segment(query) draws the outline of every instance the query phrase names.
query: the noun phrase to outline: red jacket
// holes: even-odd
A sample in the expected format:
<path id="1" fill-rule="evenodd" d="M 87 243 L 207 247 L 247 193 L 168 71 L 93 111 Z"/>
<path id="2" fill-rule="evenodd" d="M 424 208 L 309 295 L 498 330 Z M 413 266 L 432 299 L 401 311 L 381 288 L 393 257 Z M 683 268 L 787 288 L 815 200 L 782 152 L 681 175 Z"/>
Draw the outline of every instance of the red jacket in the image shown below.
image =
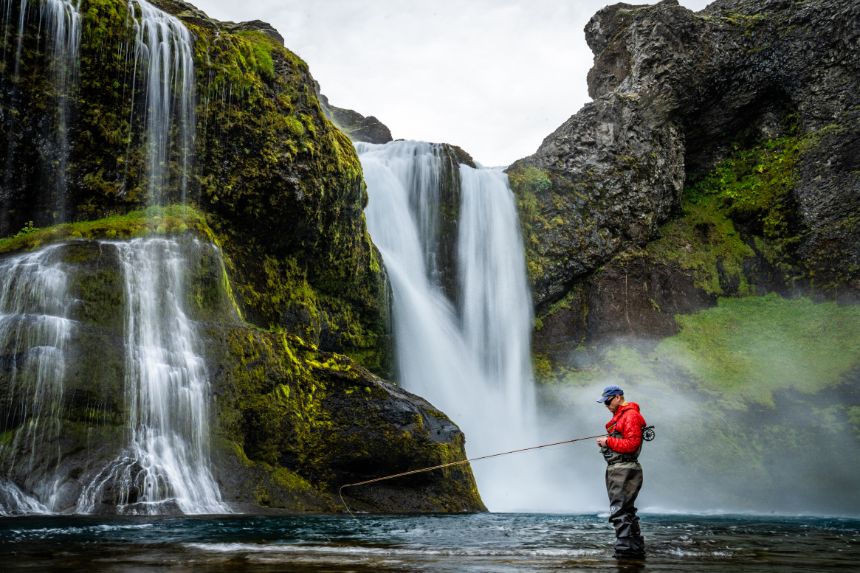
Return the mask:
<path id="1" fill-rule="evenodd" d="M 607 433 L 610 434 L 614 431 L 621 433 L 622 437 L 608 437 L 607 446 L 612 450 L 621 454 L 632 454 L 638 450 L 642 442 L 642 430 L 647 424 L 640 413 L 638 404 L 630 402 L 618 409 L 613 417 L 606 425 Z"/>

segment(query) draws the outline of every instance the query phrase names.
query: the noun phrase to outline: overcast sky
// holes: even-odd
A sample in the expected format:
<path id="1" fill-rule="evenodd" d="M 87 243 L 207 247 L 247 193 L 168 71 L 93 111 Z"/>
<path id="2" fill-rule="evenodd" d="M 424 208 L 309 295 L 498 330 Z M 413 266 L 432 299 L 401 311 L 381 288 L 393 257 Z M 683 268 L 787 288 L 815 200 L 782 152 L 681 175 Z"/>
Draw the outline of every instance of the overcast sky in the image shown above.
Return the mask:
<path id="1" fill-rule="evenodd" d="M 244 0 L 189 0 L 212 17 L 221 20 L 241 21 L 259 19 L 270 23 L 285 37 L 285 45 L 304 59 L 332 105 L 378 117 L 399 138 L 451 143 L 461 146 L 485 166 L 505 165 L 535 152 L 541 141 L 589 100 L 585 78 L 594 58 L 584 39 L 583 28 L 593 13 L 611 2 L 596 0 Z M 709 0 L 680 0 L 681 5 L 700 11 Z"/>

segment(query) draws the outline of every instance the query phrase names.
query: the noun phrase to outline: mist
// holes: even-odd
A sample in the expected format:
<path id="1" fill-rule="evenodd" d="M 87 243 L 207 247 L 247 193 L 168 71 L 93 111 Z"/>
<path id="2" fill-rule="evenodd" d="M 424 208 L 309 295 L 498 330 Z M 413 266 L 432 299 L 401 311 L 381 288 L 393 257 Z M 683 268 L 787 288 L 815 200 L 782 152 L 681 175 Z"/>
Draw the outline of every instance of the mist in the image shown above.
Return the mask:
<path id="1" fill-rule="evenodd" d="M 772 400 L 740 400 L 730 391 L 714 391 L 701 382 L 708 370 L 687 347 L 652 340 L 627 338 L 588 349 L 584 367 L 571 369 L 564 381 L 539 385 L 540 434 L 546 442 L 600 433 L 612 414 L 596 401 L 605 385 L 618 384 L 625 390 L 625 399 L 638 403 L 647 424 L 656 426 L 656 440 L 645 443 L 640 458 L 646 479 L 637 505 L 645 513 L 735 513 L 857 516 L 860 512 L 860 459 L 856 423 L 858 370 L 849 371 L 838 384 L 815 393 L 790 387 L 772 390 Z M 603 513 L 608 509 L 604 481 L 605 463 L 594 440 L 537 451 L 553 469 L 547 485 L 556 493 L 556 508 L 542 507 L 541 511 Z M 772 347 L 756 364 L 769 364 L 778 370 L 793 369 L 809 374 L 790 347 L 781 351 Z M 571 364 L 583 361 L 582 349 L 571 354 Z"/>

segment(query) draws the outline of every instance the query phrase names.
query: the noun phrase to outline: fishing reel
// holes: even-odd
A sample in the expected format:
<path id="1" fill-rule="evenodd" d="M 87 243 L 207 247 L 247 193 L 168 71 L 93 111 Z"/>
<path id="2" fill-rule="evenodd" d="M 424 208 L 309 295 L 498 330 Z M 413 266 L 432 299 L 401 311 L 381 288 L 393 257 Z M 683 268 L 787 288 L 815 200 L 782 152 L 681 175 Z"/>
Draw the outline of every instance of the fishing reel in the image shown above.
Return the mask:
<path id="1" fill-rule="evenodd" d="M 656 435 L 655 433 L 654 426 L 647 426 L 642 429 L 642 439 L 649 442 L 654 440 Z"/>

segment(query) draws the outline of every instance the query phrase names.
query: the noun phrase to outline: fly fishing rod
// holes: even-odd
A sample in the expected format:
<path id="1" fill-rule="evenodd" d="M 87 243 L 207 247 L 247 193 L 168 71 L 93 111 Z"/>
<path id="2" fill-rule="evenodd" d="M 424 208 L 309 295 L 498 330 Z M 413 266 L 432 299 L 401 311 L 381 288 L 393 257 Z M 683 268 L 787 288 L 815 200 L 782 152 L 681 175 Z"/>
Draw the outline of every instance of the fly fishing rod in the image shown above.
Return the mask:
<path id="1" fill-rule="evenodd" d="M 361 486 L 397 478 L 465 464 L 482 460 L 528 451 L 577 442 L 607 436 L 606 432 L 597 435 L 582 437 L 524 448 L 501 452 L 491 454 L 437 465 L 408 471 L 384 476 L 368 480 L 341 485 L 339 489 L 339 496 L 341 501 L 349 514 L 353 517 L 355 517 L 348 505 L 343 498 L 343 490 L 347 488 Z"/>

